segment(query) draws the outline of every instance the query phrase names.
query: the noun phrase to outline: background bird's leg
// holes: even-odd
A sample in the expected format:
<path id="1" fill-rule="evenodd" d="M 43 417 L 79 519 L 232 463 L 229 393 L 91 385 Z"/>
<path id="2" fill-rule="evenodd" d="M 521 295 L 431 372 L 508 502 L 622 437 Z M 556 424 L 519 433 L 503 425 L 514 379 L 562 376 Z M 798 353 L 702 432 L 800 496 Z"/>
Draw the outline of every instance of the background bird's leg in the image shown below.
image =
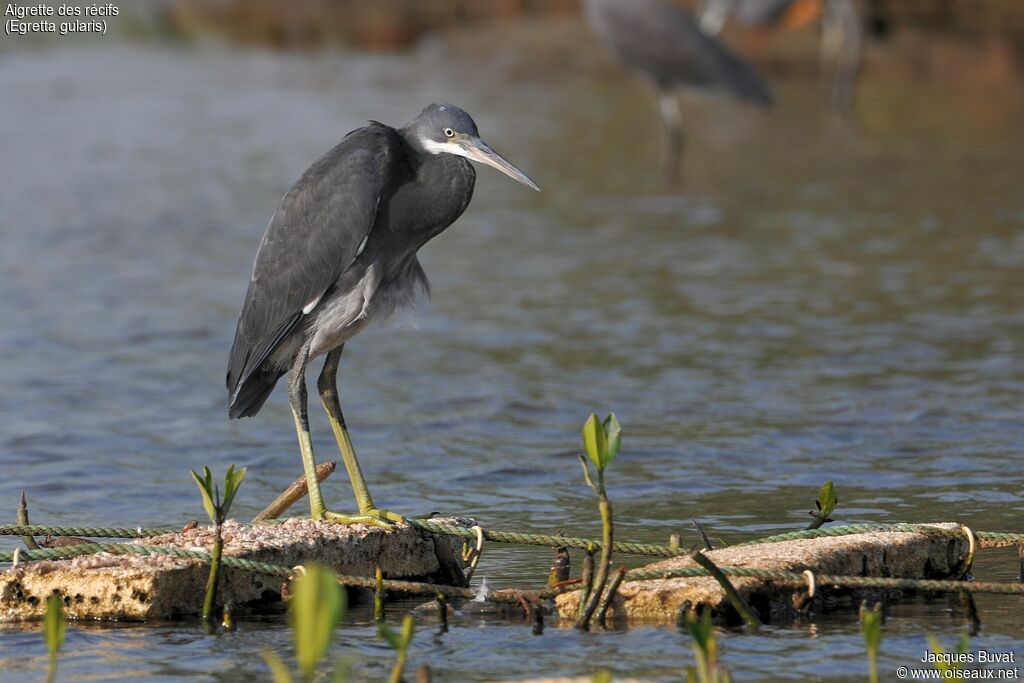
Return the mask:
<path id="1" fill-rule="evenodd" d="M 402 516 L 376 508 L 367 487 L 350 438 L 341 408 L 336 379 L 343 345 L 329 352 L 318 380 L 318 388 L 321 399 L 328 416 L 359 507 L 359 515 L 342 515 L 335 513 L 328 513 L 328 517 L 334 521 L 384 523 L 388 521 L 402 521 Z"/>
<path id="2" fill-rule="evenodd" d="M 659 108 L 666 136 L 665 176 L 668 182 L 674 185 L 679 179 L 680 167 L 683 155 L 685 141 L 680 106 L 678 98 L 674 93 L 666 91 L 658 91 L 658 98 Z"/>
<path id="3" fill-rule="evenodd" d="M 312 519 L 322 520 L 326 511 L 316 473 L 316 465 L 309 428 L 307 404 L 307 391 L 305 383 L 305 372 L 309 350 L 309 344 L 307 341 L 297 353 L 292 365 L 288 380 L 288 394 L 295 422 L 304 472 L 306 478 Z"/>
<path id="4" fill-rule="evenodd" d="M 849 0 L 826 0 L 822 25 L 821 56 L 823 83 L 831 110 L 847 123 L 852 121 L 855 88 L 863 49 L 863 32 L 856 9 Z"/>

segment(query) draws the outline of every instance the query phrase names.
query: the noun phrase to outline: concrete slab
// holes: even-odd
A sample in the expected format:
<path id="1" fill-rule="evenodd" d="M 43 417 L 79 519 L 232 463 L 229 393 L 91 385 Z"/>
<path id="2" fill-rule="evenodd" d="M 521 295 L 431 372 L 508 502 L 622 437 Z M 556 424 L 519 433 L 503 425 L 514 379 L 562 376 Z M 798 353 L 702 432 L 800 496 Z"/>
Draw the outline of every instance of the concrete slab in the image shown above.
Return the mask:
<path id="1" fill-rule="evenodd" d="M 725 548 L 708 552 L 707 556 L 720 566 L 746 567 L 779 570 L 800 573 L 808 569 L 817 574 L 941 579 L 958 578 L 964 569 L 969 545 L 959 524 L 931 524 L 939 533 L 878 532 Z M 719 623 L 739 623 L 739 616 L 728 602 L 718 583 L 711 576 L 643 581 L 627 581 L 622 584 L 608 612 L 608 619 L 630 623 L 676 623 L 681 608 L 687 601 L 693 608 L 710 607 Z M 766 623 L 790 620 L 799 612 L 795 607 L 806 600 L 806 588 L 764 579 L 730 577 L 737 590 Z M 837 602 L 858 604 L 864 590 L 834 589 L 821 585 L 810 607 L 816 612 L 834 607 Z M 563 620 L 574 620 L 579 602 L 579 590 L 556 597 L 557 608 Z M 683 556 L 653 563 L 642 569 L 663 570 L 698 566 L 690 557 Z M 899 591 L 884 591 L 888 599 L 898 599 Z M 872 596 L 881 596 L 883 591 L 871 589 Z"/>
<path id="2" fill-rule="evenodd" d="M 42 619 L 47 596 L 55 591 L 63 596 L 66 615 L 72 619 L 111 620 L 158 620 L 200 614 L 209 567 L 200 561 L 163 556 L 114 555 L 103 553 L 65 560 L 24 563 L 0 574 L 0 622 Z M 223 528 L 224 555 L 289 566 L 315 562 L 331 567 L 339 573 L 371 577 L 379 563 L 385 577 L 462 585 L 461 538 L 434 536 L 403 524 L 390 531 L 366 525 L 338 525 L 293 517 L 279 524 L 243 525 L 231 520 Z M 219 602 L 231 604 L 238 614 L 279 602 L 283 579 L 223 566 Z M 144 545 L 172 547 L 210 552 L 214 535 L 211 527 L 199 527 L 186 531 L 131 542 Z M 449 518 L 437 521 L 472 526 L 472 520 Z"/>

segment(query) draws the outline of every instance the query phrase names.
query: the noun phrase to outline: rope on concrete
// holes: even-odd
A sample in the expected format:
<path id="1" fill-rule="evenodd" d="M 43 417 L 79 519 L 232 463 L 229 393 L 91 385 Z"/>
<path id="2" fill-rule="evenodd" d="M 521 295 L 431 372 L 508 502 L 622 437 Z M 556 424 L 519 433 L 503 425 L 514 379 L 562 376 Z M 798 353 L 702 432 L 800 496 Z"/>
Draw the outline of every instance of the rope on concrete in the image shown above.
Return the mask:
<path id="1" fill-rule="evenodd" d="M 966 590 L 977 593 L 1024 594 L 1024 583 L 1011 583 L 854 576 L 816 575 L 817 586 L 864 588 L 881 588 L 932 591 L 955 591 Z M 24 551 L 19 551 L 21 560 L 57 560 L 103 552 L 117 555 L 163 555 L 209 563 L 211 559 L 208 553 L 177 548 L 128 544 L 99 543 Z M 439 591 L 450 597 L 473 597 L 476 593 L 468 588 L 395 580 L 384 580 L 384 588 L 390 591 L 423 595 L 436 595 Z M 720 570 L 728 576 L 756 578 L 803 586 L 808 582 L 802 573 L 752 568 L 721 566 Z M 699 566 L 666 570 L 632 570 L 625 577 L 632 582 L 664 579 L 709 576 L 708 571 Z M 290 578 L 295 572 L 289 567 L 228 556 L 221 558 L 225 566 L 277 577 Z M 373 589 L 376 581 L 370 578 L 342 575 L 337 578 L 343 585 Z M 0 561 L 12 561 L 14 552 L 0 552 Z M 514 593 L 502 597 L 504 602 L 514 602 L 518 600 Z M 542 596 L 549 597 L 556 592 L 545 591 Z"/>
<path id="2" fill-rule="evenodd" d="M 925 524 L 889 523 L 863 523 L 789 532 L 752 540 L 736 545 L 743 546 L 767 543 L 877 532 L 898 532 L 931 534 L 945 537 L 964 533 L 960 530 L 945 529 Z M 0 525 L 0 535 L 74 536 L 88 538 L 146 538 L 180 531 L 178 527 L 132 528 L 79 527 L 36 525 Z M 497 543 L 585 549 L 590 545 L 601 547 L 596 539 L 509 531 L 485 530 L 483 539 Z M 649 556 L 672 557 L 690 554 L 687 549 L 660 545 L 631 542 L 615 542 L 612 549 L 618 553 Z M 422 519 L 408 518 L 407 522 L 414 527 L 430 533 L 476 539 L 476 533 L 472 528 Z M 979 547 L 984 548 L 1024 545 L 1024 533 L 976 531 L 975 534 Z"/>
<path id="3" fill-rule="evenodd" d="M 561 547 L 584 549 L 591 545 L 600 548 L 600 543 L 593 539 L 555 535 L 491 530 L 485 528 L 483 535 L 485 540 L 501 543 L 519 545 L 534 545 L 554 548 Z M 614 551 L 625 554 L 646 555 L 668 557 L 687 555 L 689 551 L 685 549 L 649 544 L 630 542 L 614 542 L 612 547 Z M 418 519 L 406 519 L 410 525 L 430 533 L 476 539 L 476 533 L 472 528 L 449 524 L 443 524 L 432 520 Z"/>
<path id="4" fill-rule="evenodd" d="M 41 525 L 0 525 L 0 535 L 18 535 L 49 536 L 53 537 L 68 536 L 102 538 L 146 538 L 181 531 L 181 527 L 128 528 L 118 527 L 80 527 Z"/>
<path id="5" fill-rule="evenodd" d="M 962 526 L 959 530 L 946 529 L 927 524 L 887 523 L 861 523 L 801 530 L 774 535 L 736 544 L 738 546 L 747 546 L 768 543 L 828 537 L 877 532 L 895 532 L 916 533 L 946 537 L 955 534 L 965 533 Z M 974 531 L 974 535 L 977 540 L 978 547 L 984 548 L 1001 547 L 1024 544 L 1024 533 Z"/>
<path id="6" fill-rule="evenodd" d="M 881 588 L 945 592 L 965 590 L 979 593 L 1024 594 L 1024 583 L 985 582 L 861 576 L 814 574 L 816 587 L 828 586 L 854 588 Z M 801 573 L 743 567 L 733 567 L 721 566 L 722 572 L 731 577 L 765 579 L 780 583 L 807 587 L 807 577 Z M 699 566 L 665 570 L 635 570 L 627 573 L 626 578 L 631 581 L 644 581 L 708 576 L 707 572 Z"/>

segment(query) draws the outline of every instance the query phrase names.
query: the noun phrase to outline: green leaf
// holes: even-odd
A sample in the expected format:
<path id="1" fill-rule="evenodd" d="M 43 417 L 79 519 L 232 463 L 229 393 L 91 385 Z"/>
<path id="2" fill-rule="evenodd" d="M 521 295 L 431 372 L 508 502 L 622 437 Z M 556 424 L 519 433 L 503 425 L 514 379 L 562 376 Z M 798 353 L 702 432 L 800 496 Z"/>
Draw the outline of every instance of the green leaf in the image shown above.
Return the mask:
<path id="1" fill-rule="evenodd" d="M 960 641 L 959 639 L 955 652 L 959 654 L 963 654 L 969 652 L 970 642 L 970 636 L 968 632 L 966 632 L 961 635 Z"/>
<path id="2" fill-rule="evenodd" d="M 869 653 L 874 654 L 878 652 L 882 638 L 882 626 L 883 618 L 881 609 L 876 608 L 872 609 L 866 609 L 862 612 L 861 619 L 861 630 Z"/>
<path id="3" fill-rule="evenodd" d="M 190 470 L 192 476 L 202 495 L 204 508 L 208 515 L 212 523 L 216 523 L 216 508 L 213 501 L 212 478 L 208 468 L 204 466 L 204 470 L 206 474 L 205 479 L 200 477 L 194 470 Z"/>
<path id="4" fill-rule="evenodd" d="M 606 434 L 607 444 L 607 448 L 603 466 L 606 467 L 611 464 L 619 452 L 621 441 L 621 427 L 614 413 L 610 413 L 604 422 L 603 427 Z"/>
<path id="5" fill-rule="evenodd" d="M 226 473 L 224 484 L 224 500 L 221 509 L 223 517 L 227 517 L 235 496 L 236 495 L 247 472 L 247 468 L 234 469 L 234 465 L 230 465 Z"/>
<path id="6" fill-rule="evenodd" d="M 603 469 L 603 463 L 606 457 L 607 445 L 607 439 L 604 428 L 595 414 L 591 414 L 583 428 L 583 437 L 585 449 L 589 458 L 599 470 Z"/>
<path id="7" fill-rule="evenodd" d="M 933 663 L 935 667 L 942 675 L 942 680 L 957 681 L 964 681 L 965 677 L 963 673 L 965 667 L 945 656 L 947 652 L 933 635 L 929 634 L 928 637 L 929 649 L 936 657 Z M 958 654 L 962 654 L 966 653 L 969 646 L 969 636 L 965 633 L 958 643 L 954 652 Z"/>
<path id="8" fill-rule="evenodd" d="M 294 683 L 293 679 L 284 662 L 275 654 L 269 651 L 266 651 L 261 654 L 270 669 L 274 683 Z"/>
<path id="9" fill-rule="evenodd" d="M 589 487 L 597 494 L 598 490 L 593 481 L 590 474 L 588 465 L 587 460 L 583 455 L 578 455 L 582 467 L 585 480 Z"/>
<path id="10" fill-rule="evenodd" d="M 64 641 L 66 632 L 66 623 L 63 612 L 63 600 L 58 594 L 54 593 L 47 598 L 46 610 L 44 620 L 44 632 L 46 644 L 51 658 L 56 657 Z"/>
<path id="11" fill-rule="evenodd" d="M 717 658 L 717 647 L 710 610 L 702 610 L 698 618 L 687 614 L 686 621 L 687 628 L 694 642 L 693 647 L 705 660 L 710 665 L 714 665 Z"/>
<path id="12" fill-rule="evenodd" d="M 820 489 L 818 495 L 817 503 L 820 513 L 821 518 L 828 518 L 836 508 L 838 501 L 835 493 L 833 481 L 827 480 Z"/>
<path id="13" fill-rule="evenodd" d="M 387 642 L 392 649 L 399 650 L 401 647 L 401 639 L 397 633 L 386 625 L 384 622 L 378 622 L 378 635 Z"/>
<path id="14" fill-rule="evenodd" d="M 290 603 L 289 620 L 294 635 L 296 655 L 300 668 L 307 679 L 313 674 L 317 663 L 326 652 L 345 608 L 345 594 L 337 582 L 336 575 L 329 569 L 315 565 L 309 565 L 304 576 L 295 581 L 295 591 Z"/>

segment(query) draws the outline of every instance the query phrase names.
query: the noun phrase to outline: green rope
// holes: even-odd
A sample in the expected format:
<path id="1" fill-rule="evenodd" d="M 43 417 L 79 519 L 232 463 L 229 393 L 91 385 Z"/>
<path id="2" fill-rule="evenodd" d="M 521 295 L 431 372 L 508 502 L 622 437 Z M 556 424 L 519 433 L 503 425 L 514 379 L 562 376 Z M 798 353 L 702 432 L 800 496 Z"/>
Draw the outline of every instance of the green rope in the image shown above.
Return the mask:
<path id="1" fill-rule="evenodd" d="M 953 591 L 966 590 L 979 593 L 1024 594 L 1024 584 L 879 577 L 816 575 L 815 580 L 819 586 L 902 589 L 932 591 Z M 104 552 L 116 555 L 165 556 L 198 560 L 207 564 L 211 561 L 209 553 L 168 547 L 127 544 L 98 543 L 35 550 L 19 551 L 19 558 L 26 560 L 57 560 Z M 435 596 L 439 591 L 451 597 L 473 597 L 476 592 L 466 588 L 397 580 L 385 580 L 384 588 L 390 591 Z M 728 576 L 765 579 L 792 585 L 806 585 L 807 579 L 803 574 L 777 570 L 722 566 L 720 570 Z M 627 573 L 626 578 L 631 581 L 642 581 L 709 576 L 709 572 L 700 566 L 664 570 L 634 570 Z M 225 566 L 277 577 L 290 578 L 295 572 L 289 567 L 224 555 L 222 561 Z M 373 589 L 376 580 L 366 577 L 340 575 L 337 580 L 344 585 Z M 14 552 L 0 552 L 0 561 L 13 561 Z M 502 602 L 517 602 L 513 591 L 508 595 L 499 595 Z M 541 595 L 549 597 L 560 591 L 546 591 Z"/>
<path id="2" fill-rule="evenodd" d="M 19 550 L 19 559 L 27 561 L 36 560 L 60 560 L 103 552 L 115 555 L 137 555 L 141 556 L 162 555 L 187 559 L 197 559 L 209 564 L 211 560 L 209 553 L 170 547 L 112 543 L 93 543 L 51 548 L 42 548 L 34 550 Z M 258 573 L 287 577 L 293 572 L 287 567 L 235 557 L 223 556 L 222 561 L 224 565 Z M 0 562 L 13 562 L 14 551 L 0 552 Z"/>
<path id="3" fill-rule="evenodd" d="M 801 530 L 773 535 L 737 544 L 732 547 L 827 537 L 832 537 L 877 532 L 894 532 L 917 533 L 944 537 L 952 533 L 962 533 L 961 531 L 924 524 L 892 523 L 861 523 Z M 1024 533 L 974 531 L 979 547 L 990 548 L 1024 544 Z"/>
<path id="4" fill-rule="evenodd" d="M 110 527 L 79 527 L 36 525 L 0 525 L 0 536 L 7 535 L 18 535 L 49 536 L 53 537 L 68 536 L 102 538 L 146 538 L 171 533 L 181 532 L 181 527 L 130 528 Z"/>
<path id="5" fill-rule="evenodd" d="M 814 574 L 815 583 L 820 587 L 825 586 L 860 588 L 884 588 L 931 591 L 957 591 L 964 590 L 981 593 L 1024 594 L 1024 583 L 981 582 L 969 581 L 839 575 Z M 756 578 L 803 586 L 807 585 L 808 579 L 804 574 L 780 570 L 720 566 L 721 571 L 727 575 L 742 578 Z M 708 576 L 708 572 L 699 566 L 663 570 L 635 570 L 627 573 L 626 578 L 631 581 L 645 581 Z"/>
<path id="6" fill-rule="evenodd" d="M 549 547 L 560 547 L 585 549 L 589 546 L 600 547 L 600 542 L 593 539 L 555 535 L 489 530 L 483 529 L 484 540 L 501 543 L 519 545 L 533 545 Z M 687 549 L 631 542 L 614 542 L 612 546 L 614 551 L 625 554 L 646 555 L 666 557 L 674 557 L 690 554 Z M 476 531 L 471 528 L 452 524 L 443 524 L 432 520 L 416 519 L 406 519 L 410 525 L 430 533 L 476 539 Z"/>
<path id="7" fill-rule="evenodd" d="M 788 532 L 735 544 L 739 546 L 877 532 L 898 532 L 930 534 L 944 536 L 961 532 L 927 525 L 900 523 L 863 523 Z M 77 527 L 37 525 L 0 525 L 0 535 L 75 536 L 89 538 L 146 538 L 181 531 L 178 527 L 133 528 Z M 589 545 L 600 548 L 600 543 L 594 539 L 556 535 L 492 530 L 484 530 L 483 535 L 486 540 L 498 543 L 586 549 Z M 630 542 L 615 542 L 612 549 L 618 553 L 649 556 L 674 557 L 690 554 L 687 549 L 659 545 Z M 476 533 L 472 528 L 430 520 L 409 518 L 407 522 L 414 527 L 430 533 L 476 540 Z M 1024 545 L 1024 534 L 1017 533 L 976 531 L 975 535 L 980 547 L 992 547 Z"/>

